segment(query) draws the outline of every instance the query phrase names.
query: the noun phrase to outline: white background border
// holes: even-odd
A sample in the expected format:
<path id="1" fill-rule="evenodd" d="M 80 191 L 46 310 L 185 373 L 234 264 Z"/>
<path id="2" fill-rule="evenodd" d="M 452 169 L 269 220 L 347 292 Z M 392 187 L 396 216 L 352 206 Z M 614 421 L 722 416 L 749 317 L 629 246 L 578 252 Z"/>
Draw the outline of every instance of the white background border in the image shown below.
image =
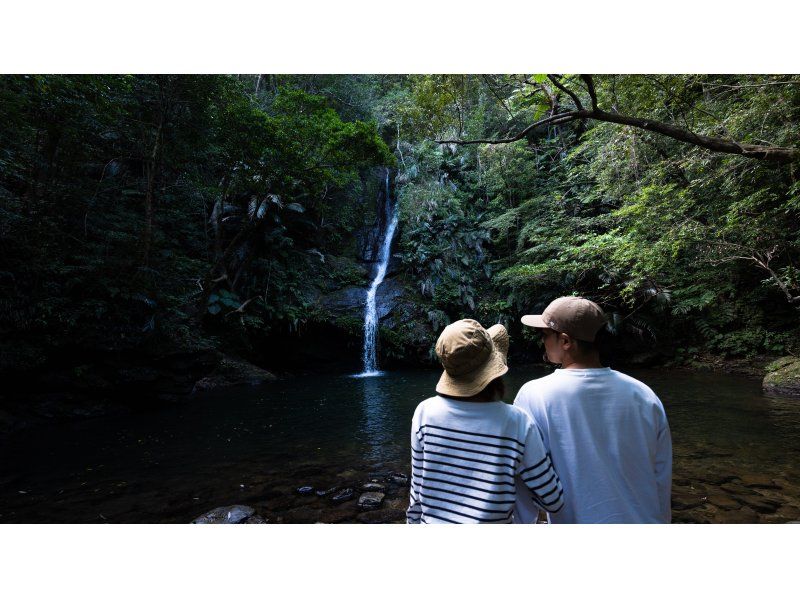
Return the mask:
<path id="1" fill-rule="evenodd" d="M 0 72 L 189 72 L 193 73 L 504 72 L 754 72 L 785 73 L 798 71 L 797 10 L 774 0 L 713 2 L 677 0 L 659 4 L 640 1 L 546 3 L 495 1 L 408 0 L 392 3 L 348 1 L 269 3 L 147 0 L 130 3 L 32 1 L 3 6 L 0 27 Z M 513 593 L 554 596 L 739 596 L 782 595 L 798 588 L 794 571 L 800 526 L 627 526 L 416 528 L 401 526 L 327 526 L 1 525 L 0 530 L 0 591 L 6 596 L 242 596 L 252 594 L 283 596 L 437 595 L 500 598 Z"/>

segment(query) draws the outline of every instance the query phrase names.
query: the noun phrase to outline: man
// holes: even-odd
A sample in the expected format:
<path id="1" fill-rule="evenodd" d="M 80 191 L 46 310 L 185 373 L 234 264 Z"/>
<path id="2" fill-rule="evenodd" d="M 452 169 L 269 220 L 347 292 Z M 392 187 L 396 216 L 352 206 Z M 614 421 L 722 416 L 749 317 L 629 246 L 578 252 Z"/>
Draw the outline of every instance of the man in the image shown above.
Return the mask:
<path id="1" fill-rule="evenodd" d="M 528 382 L 520 390 L 513 404 L 530 415 L 542 434 L 544 445 L 562 482 L 565 504 L 559 512 L 549 515 L 552 523 L 670 523 L 672 456 L 671 437 L 664 409 L 658 398 L 649 387 L 629 376 L 601 365 L 596 336 L 606 324 L 605 316 L 598 305 L 582 297 L 562 297 L 550 303 L 541 315 L 525 315 L 521 323 L 539 330 L 546 350 L 546 360 L 562 367 L 548 376 Z M 519 491 L 515 512 L 515 522 L 530 523 L 537 521 L 538 507 Z"/>

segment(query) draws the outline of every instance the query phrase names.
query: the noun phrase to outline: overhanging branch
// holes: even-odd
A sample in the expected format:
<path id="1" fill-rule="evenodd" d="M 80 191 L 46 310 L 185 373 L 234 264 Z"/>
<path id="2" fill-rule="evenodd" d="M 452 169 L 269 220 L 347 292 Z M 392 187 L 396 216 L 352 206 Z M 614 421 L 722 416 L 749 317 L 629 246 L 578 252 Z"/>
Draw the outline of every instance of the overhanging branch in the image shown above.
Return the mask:
<path id="1" fill-rule="evenodd" d="M 581 109 L 553 115 L 535 122 L 513 136 L 497 139 L 485 139 L 463 140 L 458 139 L 436 140 L 437 143 L 462 145 L 479 144 L 504 144 L 520 140 L 537 128 L 546 125 L 561 124 L 582 119 L 589 119 L 623 125 L 657 133 L 685 143 L 717 152 L 739 155 L 750 158 L 785 164 L 800 159 L 800 152 L 799 148 L 740 143 L 728 139 L 697 134 L 687 129 L 659 121 L 607 112 L 596 107 L 596 95 L 590 76 L 586 82 L 594 106 L 592 110 Z"/>

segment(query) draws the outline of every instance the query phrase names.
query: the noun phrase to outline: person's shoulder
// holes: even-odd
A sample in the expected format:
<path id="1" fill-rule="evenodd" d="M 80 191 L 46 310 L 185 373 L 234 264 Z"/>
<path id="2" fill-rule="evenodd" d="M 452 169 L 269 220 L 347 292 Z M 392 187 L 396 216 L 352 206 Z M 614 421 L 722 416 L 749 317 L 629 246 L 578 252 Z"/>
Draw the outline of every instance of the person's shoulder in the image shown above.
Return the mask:
<path id="1" fill-rule="evenodd" d="M 435 396 L 422 400 L 417 406 L 414 413 L 414 418 L 420 417 L 424 414 L 441 408 L 442 398 L 438 396 Z"/>
<path id="2" fill-rule="evenodd" d="M 519 390 L 514 405 L 518 405 L 532 401 L 540 400 L 554 384 L 558 384 L 558 378 L 555 373 L 551 373 L 542 377 L 531 380 L 525 383 Z"/>
<path id="3" fill-rule="evenodd" d="M 636 394 L 646 400 L 661 403 L 657 395 L 648 385 L 634 377 L 624 373 L 612 369 L 610 371 L 616 382 L 629 387 Z"/>
<path id="4" fill-rule="evenodd" d="M 520 393 L 530 394 L 535 393 L 557 382 L 557 377 L 553 371 L 550 374 L 537 378 L 531 380 L 525 383 L 520 389 Z"/>

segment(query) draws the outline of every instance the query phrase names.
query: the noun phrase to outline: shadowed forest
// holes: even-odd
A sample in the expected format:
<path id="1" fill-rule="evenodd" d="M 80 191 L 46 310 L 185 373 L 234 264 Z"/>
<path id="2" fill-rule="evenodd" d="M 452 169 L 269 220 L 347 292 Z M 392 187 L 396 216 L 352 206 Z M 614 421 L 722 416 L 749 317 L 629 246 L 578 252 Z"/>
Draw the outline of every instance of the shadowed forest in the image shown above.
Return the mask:
<path id="1" fill-rule="evenodd" d="M 0 83 L 0 365 L 5 400 L 39 396 L 54 402 L 110 392 L 136 401 L 186 396 L 205 375 L 243 360 L 274 373 L 355 369 L 359 361 L 363 334 L 363 296 L 373 273 L 385 201 L 397 201 L 399 221 L 386 280 L 379 291 L 379 362 L 387 367 L 432 363 L 432 345 L 443 325 L 466 316 L 507 325 L 513 335 L 512 358 L 539 354 L 539 347 L 520 329 L 519 315 L 538 311 L 557 295 L 582 294 L 600 303 L 611 317 L 612 358 L 620 363 L 722 367 L 798 353 L 800 300 L 797 157 L 800 84 L 794 76 L 634 75 L 423 75 L 51 76 L 3 76 Z M 382 191 L 386 168 L 391 175 L 391 191 Z"/>

